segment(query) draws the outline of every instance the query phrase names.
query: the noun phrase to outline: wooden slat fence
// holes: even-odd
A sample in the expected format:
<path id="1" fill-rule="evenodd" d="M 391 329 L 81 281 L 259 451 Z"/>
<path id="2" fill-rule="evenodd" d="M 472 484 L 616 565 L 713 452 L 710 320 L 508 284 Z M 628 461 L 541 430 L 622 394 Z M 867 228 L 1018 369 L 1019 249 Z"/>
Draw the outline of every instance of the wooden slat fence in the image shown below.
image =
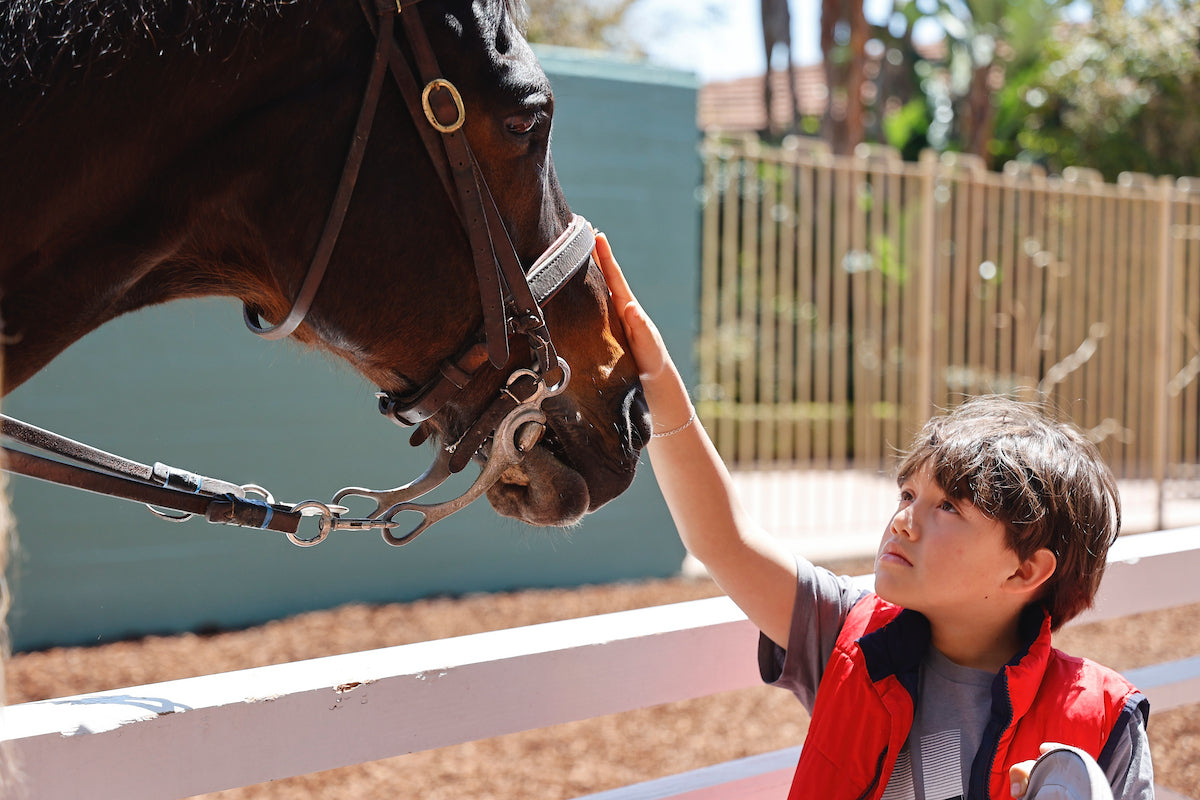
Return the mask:
<path id="1" fill-rule="evenodd" d="M 722 454 L 732 466 L 884 469 L 927 416 L 972 394 L 998 392 L 1041 401 L 1090 432 L 1120 478 L 1155 480 L 1160 487 L 1195 495 L 1200 476 L 1200 180 L 1129 175 L 1111 185 L 1089 170 L 1073 169 L 1056 178 L 1033 166 L 989 173 L 976 158 L 926 153 L 918 163 L 904 162 L 889 148 L 861 148 L 854 157 L 834 156 L 819 143 L 797 140 L 784 147 L 767 147 L 752 139 L 711 139 L 705 142 L 699 408 Z"/>

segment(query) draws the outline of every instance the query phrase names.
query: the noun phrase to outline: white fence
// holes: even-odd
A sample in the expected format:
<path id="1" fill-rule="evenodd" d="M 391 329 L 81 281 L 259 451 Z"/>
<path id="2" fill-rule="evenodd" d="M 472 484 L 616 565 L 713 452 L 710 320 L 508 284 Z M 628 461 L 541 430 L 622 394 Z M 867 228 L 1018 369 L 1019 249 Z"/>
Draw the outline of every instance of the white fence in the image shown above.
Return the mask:
<path id="1" fill-rule="evenodd" d="M 757 685 L 756 630 L 727 598 L 715 598 L 12 706 L 0 711 L 0 738 L 24 771 L 23 790 L 30 800 L 126 800 L 178 798 Z M 1097 606 L 1079 621 L 1093 621 L 1200 602 L 1200 527 L 1122 537 L 1112 549 L 1109 568 Z M 621 800 L 784 797 L 797 750 L 793 748 L 590 796 L 589 800 Z M 1200 701 L 1200 656 L 1131 671 L 1128 676 L 1147 693 L 1156 712 Z"/>

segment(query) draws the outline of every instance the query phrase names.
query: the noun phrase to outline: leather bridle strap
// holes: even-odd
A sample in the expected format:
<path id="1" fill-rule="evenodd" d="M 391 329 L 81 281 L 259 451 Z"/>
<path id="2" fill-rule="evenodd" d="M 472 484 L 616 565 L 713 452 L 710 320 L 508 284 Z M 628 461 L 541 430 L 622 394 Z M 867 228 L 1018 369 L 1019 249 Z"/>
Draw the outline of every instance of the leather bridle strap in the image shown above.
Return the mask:
<path id="1" fill-rule="evenodd" d="M 459 212 L 471 249 L 481 301 L 489 361 L 500 369 L 507 363 L 509 354 L 508 333 L 509 325 L 505 302 L 505 286 L 501 284 L 501 276 L 517 304 L 517 313 L 522 316 L 529 314 L 524 272 L 462 129 L 465 111 L 457 89 L 444 78 L 418 14 L 414 9 L 400 16 L 423 85 L 421 106 L 414 106 L 409 92 L 404 93 L 411 115 L 420 128 L 422 115 L 439 132 L 457 195 Z M 394 66 L 393 75 L 400 84 L 409 73 Z M 536 304 L 532 312 L 541 317 Z"/>
<path id="2" fill-rule="evenodd" d="M 266 339 L 275 340 L 290 336 L 306 317 L 324 276 L 352 197 L 381 93 L 383 79 L 389 60 L 389 51 L 395 51 L 393 37 L 394 19 L 393 15 L 381 15 L 380 22 L 368 85 L 361 104 L 353 138 L 336 194 L 308 271 L 290 311 L 281 322 L 273 326 L 263 326 L 257 310 L 245 304 L 243 310 L 245 324 L 254 333 Z"/>
<path id="3" fill-rule="evenodd" d="M 392 42 L 387 47 L 388 64 L 391 75 L 402 96 L 433 165 L 449 199 L 461 221 L 462 215 L 458 207 L 457 194 L 449 171 L 439 135 L 433 127 L 422 123 L 423 111 L 421 99 L 422 93 L 403 54 Z M 375 6 L 376 15 L 382 16 L 395 11 L 383 0 L 360 0 L 360 4 L 372 34 L 378 37 L 378 25 L 370 7 Z M 415 5 L 419 0 L 404 0 L 399 4 L 406 9 Z"/>
<path id="4" fill-rule="evenodd" d="M 541 369 L 554 369 L 556 360 L 537 305 L 527 287 L 525 276 L 502 219 L 461 129 L 465 112 L 456 88 L 441 77 L 441 71 L 414 7 L 421 0 L 375 0 L 375 18 L 363 7 L 376 41 L 371 73 L 338 189 L 313 259 L 294 304 L 285 319 L 273 326 L 263 326 L 258 311 L 247 305 L 243 308 L 247 328 L 266 339 L 280 339 L 292 334 L 306 317 L 324 276 L 352 197 L 381 93 L 384 69 L 389 68 L 467 235 L 472 254 L 481 301 L 489 360 L 499 369 L 508 361 L 509 318 L 506 312 L 506 294 L 512 298 L 521 327 L 518 332 L 539 335 L 545 343 L 539 358 Z M 425 88 L 420 90 L 404 57 L 394 45 L 394 18 L 399 12 Z M 422 117 L 428 118 L 429 128 L 421 123 Z"/>
<path id="5" fill-rule="evenodd" d="M 485 361 L 502 368 L 507 358 L 509 333 L 524 333 L 534 345 L 540 371 L 544 373 L 557 369 L 557 357 L 540 309 L 589 259 L 594 240 L 590 225 L 576 215 L 558 240 L 524 273 L 496 205 L 461 128 L 463 111 L 455 88 L 445 81 L 414 6 L 421 0 L 399 0 L 402 22 L 424 90 L 401 52 L 394 47 L 389 54 L 391 72 L 430 157 L 469 238 L 484 310 L 483 340 L 442 364 L 435 379 L 409 395 L 381 394 L 381 411 L 403 425 L 415 425 L 431 416 L 467 385 Z M 504 304 L 503 287 L 511 297 L 515 331 L 510 329 Z M 376 0 L 376 10 L 382 19 L 393 13 L 389 0 Z M 496 278 L 498 269 L 505 285 L 501 287 Z M 376 23 L 367 15 L 374 31 Z"/>
<path id="6" fill-rule="evenodd" d="M 589 261 L 594 239 L 590 226 L 578 215 L 550 249 L 525 274 L 498 209 L 462 129 L 466 112 L 457 89 L 444 78 L 415 7 L 421 0 L 359 0 L 376 41 L 372 70 L 337 194 L 311 266 L 293 308 L 282 322 L 270 328 L 262 326 L 257 313 L 247 306 L 245 310 L 246 325 L 265 338 L 281 338 L 293 332 L 306 315 L 322 279 L 352 196 L 382 88 L 382 73 L 385 67 L 390 71 L 448 197 L 459 218 L 471 249 L 483 315 L 482 339 L 442 365 L 436 378 L 409 395 L 380 393 L 380 410 L 402 425 L 415 425 L 429 418 L 466 387 L 486 362 L 499 371 L 508 362 L 511 336 L 525 336 L 535 356 L 537 372 L 542 375 L 557 371 L 560 364 L 540 307 Z M 394 42 L 394 18 L 400 13 L 417 74 Z M 479 439 L 478 422 L 468 438 Z"/>
<path id="7" fill-rule="evenodd" d="M 417 425 L 430 417 L 465 388 L 488 362 L 485 343 L 479 342 L 469 347 L 456 357 L 443 362 L 434 378 L 414 392 L 404 395 L 393 393 L 380 393 L 380 412 L 404 426 Z M 575 215 L 570 225 L 530 269 L 527 279 L 534 301 L 540 305 L 552 298 L 569 280 L 589 263 L 594 243 L 594 234 L 588 221 L 581 216 Z"/>

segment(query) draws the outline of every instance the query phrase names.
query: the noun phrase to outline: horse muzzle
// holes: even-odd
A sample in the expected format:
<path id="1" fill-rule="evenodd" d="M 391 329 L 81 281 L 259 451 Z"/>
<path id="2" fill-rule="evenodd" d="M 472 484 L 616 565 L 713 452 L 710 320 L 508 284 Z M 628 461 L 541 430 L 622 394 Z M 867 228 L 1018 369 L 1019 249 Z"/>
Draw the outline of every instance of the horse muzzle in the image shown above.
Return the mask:
<path id="1" fill-rule="evenodd" d="M 596 510 L 625 491 L 633 480 L 640 451 L 650 432 L 649 416 L 640 386 L 632 386 L 620 399 L 617 425 L 563 424 L 561 420 L 582 419 L 589 415 L 575 408 L 569 399 L 556 400 L 547 428 L 534 447 L 525 451 L 523 459 L 502 473 L 487 495 L 494 509 L 502 515 L 519 519 L 533 525 L 567 527 L 577 524 L 585 514 Z M 600 418 L 613 418 L 611 414 L 601 413 Z"/>

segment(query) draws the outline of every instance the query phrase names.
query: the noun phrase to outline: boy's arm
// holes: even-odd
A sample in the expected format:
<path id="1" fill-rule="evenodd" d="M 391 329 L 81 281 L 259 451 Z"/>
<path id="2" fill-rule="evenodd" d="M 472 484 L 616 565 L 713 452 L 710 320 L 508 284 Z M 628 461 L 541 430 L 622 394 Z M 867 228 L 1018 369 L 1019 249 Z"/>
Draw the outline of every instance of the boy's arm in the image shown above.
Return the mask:
<path id="1" fill-rule="evenodd" d="M 778 541 L 760 529 L 746 513 L 735 494 L 731 478 L 709 437 L 694 416 L 695 412 L 682 379 L 674 365 L 658 331 L 632 293 L 603 234 L 597 234 L 595 255 L 607 282 L 640 375 L 655 434 L 647 447 L 657 480 L 686 549 L 706 566 L 713 579 L 769 638 L 783 646 L 787 645 L 797 577 L 794 557 Z"/>

